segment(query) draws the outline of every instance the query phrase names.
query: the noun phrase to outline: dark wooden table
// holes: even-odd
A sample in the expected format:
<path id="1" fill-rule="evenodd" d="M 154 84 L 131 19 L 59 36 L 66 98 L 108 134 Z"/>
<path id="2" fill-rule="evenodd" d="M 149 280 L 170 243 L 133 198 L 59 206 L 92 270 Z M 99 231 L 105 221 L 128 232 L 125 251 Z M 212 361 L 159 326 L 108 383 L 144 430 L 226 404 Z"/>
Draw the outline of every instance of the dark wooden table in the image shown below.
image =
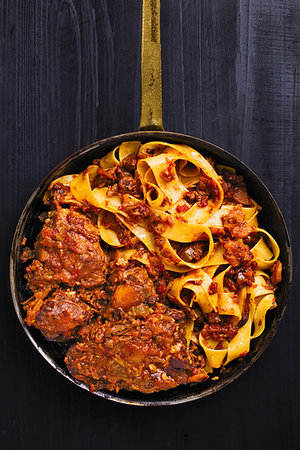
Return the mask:
<path id="1" fill-rule="evenodd" d="M 108 136 L 138 129 L 140 108 L 140 60 L 141 0 L 0 0 L 1 87 L 1 234 L 1 312 L 0 316 L 1 350 L 1 436 L 3 449 L 84 449 L 254 449 L 300 449 L 299 430 L 300 391 L 299 386 L 300 357 L 299 254 L 300 100 L 299 96 L 300 46 L 300 0 L 162 0 L 161 22 L 162 32 L 164 128 L 201 137 L 229 150 L 239 157 L 263 179 L 274 195 L 284 214 L 293 242 L 295 270 L 294 284 L 287 311 L 276 336 L 266 352 L 239 380 L 212 396 L 190 404 L 160 409 L 129 407 L 108 402 L 81 390 L 56 373 L 33 348 L 17 320 L 10 297 L 7 274 L 10 243 L 19 214 L 35 186 L 60 161 L 81 147 Z"/>

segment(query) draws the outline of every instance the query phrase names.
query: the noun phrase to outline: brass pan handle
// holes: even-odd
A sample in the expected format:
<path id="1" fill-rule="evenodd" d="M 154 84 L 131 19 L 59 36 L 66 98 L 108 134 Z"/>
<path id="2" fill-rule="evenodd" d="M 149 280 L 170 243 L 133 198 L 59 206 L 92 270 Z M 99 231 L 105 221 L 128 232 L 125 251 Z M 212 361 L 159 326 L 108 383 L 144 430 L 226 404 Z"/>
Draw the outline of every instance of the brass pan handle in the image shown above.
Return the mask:
<path id="1" fill-rule="evenodd" d="M 152 131 L 156 130 L 163 131 L 162 114 L 162 93 L 161 70 L 161 54 L 160 31 L 160 0 L 143 0 L 142 23 L 141 61 L 141 113 L 139 131 L 149 130 Z"/>

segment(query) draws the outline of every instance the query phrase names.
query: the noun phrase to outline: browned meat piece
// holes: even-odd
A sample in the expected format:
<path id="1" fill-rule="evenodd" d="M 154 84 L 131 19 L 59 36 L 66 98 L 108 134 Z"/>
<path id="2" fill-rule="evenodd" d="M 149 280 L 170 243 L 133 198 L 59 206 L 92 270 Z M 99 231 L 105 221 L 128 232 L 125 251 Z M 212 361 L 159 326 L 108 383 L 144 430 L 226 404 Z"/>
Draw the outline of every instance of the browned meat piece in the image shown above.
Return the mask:
<path id="1" fill-rule="evenodd" d="M 144 221 L 148 218 L 151 213 L 150 209 L 144 200 L 141 200 L 137 202 L 132 200 L 128 194 L 124 194 L 122 204 L 119 208 L 121 210 L 125 212 L 132 223 L 140 223 Z"/>
<path id="2" fill-rule="evenodd" d="M 167 159 L 168 163 L 168 164 L 166 168 L 160 172 L 160 176 L 164 181 L 169 182 L 176 178 L 176 171 L 175 162 L 170 160 L 168 161 Z"/>
<path id="3" fill-rule="evenodd" d="M 145 267 L 149 276 L 146 276 L 145 270 L 141 270 L 141 266 L 139 265 L 139 269 L 136 273 L 137 279 L 137 284 L 140 283 L 144 284 L 150 288 L 151 294 L 146 300 L 147 304 L 153 304 L 158 301 L 158 297 L 162 300 L 165 296 L 167 291 L 167 286 L 171 278 L 169 273 L 165 270 L 164 266 L 158 257 L 149 253 L 144 246 L 136 247 L 137 252 L 140 252 L 141 258 L 146 252 L 148 257 L 150 264 Z M 135 264 L 140 264 L 133 261 L 128 261 L 124 256 L 123 251 L 116 250 L 110 254 L 110 272 L 114 274 L 109 279 L 108 285 L 110 284 L 118 283 L 125 280 L 126 270 L 130 267 L 132 270 Z M 132 275 L 136 272 L 131 270 L 128 273 Z M 153 282 L 155 290 L 153 290 Z M 155 291 L 158 296 L 155 295 Z"/>
<path id="4" fill-rule="evenodd" d="M 166 145 L 157 145 L 155 149 L 153 148 L 145 148 L 145 147 L 142 149 L 140 148 L 137 154 L 137 159 L 142 159 L 147 158 L 151 156 L 155 156 L 161 153 L 166 147 Z"/>
<path id="5" fill-rule="evenodd" d="M 121 165 L 127 170 L 131 172 L 134 172 L 137 166 L 138 159 L 136 154 L 129 154 L 123 159 Z"/>
<path id="6" fill-rule="evenodd" d="M 251 248 L 255 246 L 254 245 L 258 242 L 260 238 L 260 234 L 256 232 L 254 232 L 250 234 L 245 238 L 243 240 L 244 244 L 248 245 L 250 249 Z"/>
<path id="7" fill-rule="evenodd" d="M 223 216 L 222 220 L 225 230 L 234 238 L 246 238 L 250 234 L 252 230 L 245 220 L 245 214 L 240 205 L 236 205 L 228 214 Z"/>
<path id="8" fill-rule="evenodd" d="M 143 267 L 131 267 L 125 270 L 121 269 L 117 270 L 115 274 L 113 274 L 110 280 L 114 287 L 112 298 L 112 306 L 115 308 L 120 308 L 124 310 L 144 302 L 150 299 L 150 303 L 155 303 L 158 299 L 153 282 L 149 277 L 147 270 Z"/>
<path id="9" fill-rule="evenodd" d="M 245 286 L 251 286 L 254 281 L 254 270 L 256 269 L 257 265 L 256 261 L 253 259 L 254 257 L 248 246 L 242 242 L 230 240 L 226 241 L 222 240 L 223 245 L 225 249 L 224 256 L 232 267 L 226 272 L 224 279 L 224 286 L 230 291 L 236 291 L 241 288 Z"/>
<path id="10" fill-rule="evenodd" d="M 158 303 L 154 309 L 149 309 L 149 315 L 143 320 L 126 316 L 118 322 L 102 324 L 99 320 L 83 328 L 79 333 L 83 340 L 70 347 L 67 353 L 65 360 L 69 372 L 77 379 L 89 385 L 92 390 L 103 389 L 115 390 L 124 389 L 135 390 L 145 393 L 149 393 L 172 388 L 180 384 L 185 384 L 192 381 L 203 381 L 208 377 L 204 369 L 192 367 L 190 363 L 184 334 L 185 315 L 180 310 L 173 314 L 174 310 Z"/>
<path id="11" fill-rule="evenodd" d="M 26 321 L 29 325 L 33 325 L 42 332 L 45 337 L 49 340 L 63 340 L 70 339 L 74 334 L 79 326 L 82 326 L 88 322 L 92 315 L 92 309 L 87 305 L 81 301 L 77 293 L 73 291 L 59 289 L 50 297 L 39 304 L 39 308 L 36 308 L 36 301 L 30 302 L 25 306 L 27 313 Z"/>
<path id="12" fill-rule="evenodd" d="M 194 263 L 198 261 L 206 254 L 208 249 L 208 245 L 207 242 L 202 242 L 198 241 L 200 242 L 194 242 L 185 244 L 181 244 L 178 246 L 179 250 L 177 252 L 178 256 L 182 259 L 187 262 L 192 262 Z"/>
<path id="13" fill-rule="evenodd" d="M 224 193 L 225 198 L 229 198 L 234 200 L 235 202 L 244 206 L 253 206 L 252 200 L 247 193 L 246 184 L 245 184 L 242 176 L 238 176 L 226 170 L 223 170 L 223 180 L 222 185 Z"/>
<path id="14" fill-rule="evenodd" d="M 228 192 L 227 190 L 226 197 L 232 197 L 235 202 L 243 205 L 244 206 L 253 206 L 251 199 L 247 193 L 247 192 L 238 187 L 234 187 L 236 188 L 230 188 Z"/>
<path id="15" fill-rule="evenodd" d="M 103 169 L 100 165 L 97 171 L 98 174 L 101 179 L 106 179 L 116 181 L 117 177 L 116 174 L 116 170 L 118 167 L 117 165 L 110 169 Z M 100 183 L 101 187 L 102 185 L 102 180 Z"/>
<path id="16" fill-rule="evenodd" d="M 25 277 L 28 282 L 27 284 L 29 289 L 33 291 L 38 297 L 43 298 L 53 289 L 58 287 L 58 283 L 52 279 L 53 275 L 53 271 L 49 267 L 45 267 L 40 261 L 34 260 L 26 269 L 26 273 Z"/>
<path id="17" fill-rule="evenodd" d="M 106 257 L 100 246 L 98 229 L 89 218 L 78 212 L 66 209 L 59 209 L 54 212 L 50 213 L 50 217 L 46 221 L 38 238 L 35 245 L 36 260 L 26 269 L 27 273 L 28 287 L 34 292 L 43 291 L 47 286 L 48 292 L 62 283 L 66 284 L 71 287 L 79 285 L 85 288 L 91 288 L 104 283 L 106 270 Z"/>
<path id="18" fill-rule="evenodd" d="M 140 181 L 138 178 L 134 178 L 131 173 L 119 167 L 116 171 L 118 182 L 118 191 L 117 189 L 118 194 L 129 194 L 138 198 L 141 198 L 142 190 Z"/>
<path id="19" fill-rule="evenodd" d="M 231 324 L 226 325 L 214 324 L 206 324 L 202 330 L 202 334 L 205 340 L 206 339 L 211 338 L 217 340 L 223 339 L 227 339 L 231 340 L 236 335 L 238 331 L 238 327 Z"/>
<path id="20" fill-rule="evenodd" d="M 208 290 L 209 295 L 212 295 L 217 293 L 218 287 L 218 283 L 214 282 L 212 282 L 209 287 Z"/>
<path id="21" fill-rule="evenodd" d="M 220 194 L 219 189 L 216 182 L 212 179 L 207 177 L 206 175 L 202 174 L 199 179 L 198 186 L 197 184 L 197 189 L 198 193 L 202 192 L 206 194 L 210 198 L 218 198 Z"/>
<path id="22" fill-rule="evenodd" d="M 216 201 L 219 197 L 220 193 L 216 182 L 213 180 L 203 175 L 199 177 L 199 182 L 196 188 L 194 187 L 189 188 L 187 192 L 184 197 L 186 201 L 193 204 L 193 203 L 197 202 L 199 207 L 207 207 L 209 199 Z"/>
<path id="23" fill-rule="evenodd" d="M 271 283 L 275 286 L 281 282 L 282 280 L 282 263 L 278 260 L 277 260 L 270 270 L 272 274 L 271 277 Z"/>
<path id="24" fill-rule="evenodd" d="M 108 295 L 106 291 L 102 287 L 97 287 L 93 289 L 89 290 L 83 289 L 85 288 L 80 288 L 76 289 L 81 301 L 82 301 L 88 305 L 99 314 L 101 314 L 105 308 L 108 302 Z"/>
<path id="25" fill-rule="evenodd" d="M 227 261 L 234 267 L 242 265 L 243 266 L 248 266 L 251 261 L 252 261 L 254 257 L 252 253 L 247 245 L 243 243 L 238 241 L 229 240 L 227 241 L 222 241 L 225 251 L 224 256 Z"/>
<path id="26" fill-rule="evenodd" d="M 51 185 L 51 189 L 49 188 L 46 196 L 45 203 L 49 205 L 53 205 L 57 207 L 66 203 L 68 203 L 68 197 L 70 197 L 70 186 L 66 186 L 59 182 L 56 182 L 52 187 Z"/>
<path id="27" fill-rule="evenodd" d="M 187 212 L 190 208 L 192 206 L 188 206 L 185 202 L 185 204 L 179 205 L 176 207 L 176 212 L 180 214 L 183 213 Z"/>
<path id="28" fill-rule="evenodd" d="M 35 252 L 28 247 L 25 247 L 21 256 L 20 259 L 22 262 L 26 262 L 30 259 L 33 259 L 35 256 Z"/>
<path id="29" fill-rule="evenodd" d="M 251 297 L 249 293 L 246 296 L 246 298 L 243 306 L 242 315 L 241 319 L 238 325 L 240 329 L 245 323 L 246 323 L 249 317 L 250 307 L 250 297 Z"/>
<path id="30" fill-rule="evenodd" d="M 218 313 L 214 312 L 209 312 L 211 313 L 206 314 L 206 319 L 209 324 L 222 324 L 224 319 L 224 316 L 220 316 Z"/>
<path id="31" fill-rule="evenodd" d="M 109 187 L 108 192 L 110 196 L 121 194 L 129 194 L 138 198 L 141 198 L 142 192 L 140 181 L 138 178 L 133 176 L 132 171 L 132 164 L 136 164 L 137 161 L 136 156 L 133 155 L 131 159 L 129 154 L 128 159 L 124 160 L 124 165 L 120 166 L 119 164 L 110 169 L 103 169 L 100 165 L 97 171 L 98 175 L 94 181 L 94 185 L 100 187 L 107 186 Z M 127 162 L 129 169 L 125 168 Z"/>
<path id="32" fill-rule="evenodd" d="M 251 286 L 254 282 L 255 279 L 254 276 L 255 275 L 254 270 L 256 267 L 256 262 L 254 261 L 247 267 L 239 266 L 230 268 L 226 273 L 224 279 L 224 286 L 230 291 L 236 291 L 241 288 L 247 286 Z"/>

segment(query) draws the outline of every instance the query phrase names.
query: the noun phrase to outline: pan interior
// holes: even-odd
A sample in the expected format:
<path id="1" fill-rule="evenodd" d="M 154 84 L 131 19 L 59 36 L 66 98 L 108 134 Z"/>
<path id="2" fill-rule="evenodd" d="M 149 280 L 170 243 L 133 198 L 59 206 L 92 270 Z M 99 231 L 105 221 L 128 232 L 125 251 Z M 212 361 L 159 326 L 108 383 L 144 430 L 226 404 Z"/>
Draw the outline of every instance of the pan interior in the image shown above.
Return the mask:
<path id="1" fill-rule="evenodd" d="M 158 140 L 189 145 L 205 156 L 211 156 L 217 163 L 235 167 L 238 173 L 243 175 L 247 185 L 249 194 L 263 207 L 259 215 L 260 225 L 271 233 L 278 243 L 281 251 L 280 258 L 284 267 L 283 280 L 276 293 L 278 307 L 268 312 L 266 319 L 266 327 L 265 332 L 251 343 L 251 350 L 246 357 L 231 362 L 224 372 L 219 374 L 219 379 L 214 381 L 210 379 L 201 384 L 180 386 L 171 390 L 147 395 L 132 391 L 121 391 L 117 393 L 105 391 L 98 391 L 93 394 L 118 402 L 139 405 L 149 405 L 154 406 L 181 403 L 201 398 L 222 388 L 242 374 L 262 353 L 273 338 L 286 307 L 287 297 L 291 285 L 292 269 L 292 260 L 290 242 L 286 227 L 280 211 L 275 201 L 268 190 L 255 174 L 234 156 L 214 145 L 199 139 L 177 133 L 159 132 L 149 132 L 145 131 L 121 135 L 108 138 L 90 145 L 71 156 L 57 166 L 41 183 L 32 195 L 25 207 L 18 223 L 12 246 L 10 270 L 11 287 L 14 304 L 18 317 L 26 333 L 34 345 L 46 360 L 57 370 L 76 384 L 88 390 L 88 387 L 72 378 L 67 372 L 64 362 L 64 357 L 68 344 L 47 341 L 35 327 L 27 327 L 24 321 L 24 315 L 21 305 L 29 296 L 24 278 L 25 270 L 25 265 L 20 262 L 21 243 L 23 236 L 27 237 L 27 245 L 32 248 L 36 238 L 42 226 L 38 217 L 45 209 L 42 199 L 45 192 L 52 180 L 64 174 L 77 173 L 81 171 L 95 159 L 102 156 L 124 141 L 137 140 L 144 142 Z"/>

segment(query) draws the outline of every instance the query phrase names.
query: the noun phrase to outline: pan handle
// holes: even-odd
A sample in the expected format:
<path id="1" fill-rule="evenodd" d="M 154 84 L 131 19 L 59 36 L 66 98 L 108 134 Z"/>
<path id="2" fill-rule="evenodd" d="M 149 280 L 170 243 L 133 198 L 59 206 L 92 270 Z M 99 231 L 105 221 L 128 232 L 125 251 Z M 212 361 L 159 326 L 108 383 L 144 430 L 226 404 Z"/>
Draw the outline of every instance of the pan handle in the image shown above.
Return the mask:
<path id="1" fill-rule="evenodd" d="M 141 63 L 141 113 L 139 131 L 155 131 L 153 130 L 163 131 L 162 114 L 162 93 L 161 70 L 161 54 L 160 31 L 160 0 L 143 0 L 142 23 Z"/>

